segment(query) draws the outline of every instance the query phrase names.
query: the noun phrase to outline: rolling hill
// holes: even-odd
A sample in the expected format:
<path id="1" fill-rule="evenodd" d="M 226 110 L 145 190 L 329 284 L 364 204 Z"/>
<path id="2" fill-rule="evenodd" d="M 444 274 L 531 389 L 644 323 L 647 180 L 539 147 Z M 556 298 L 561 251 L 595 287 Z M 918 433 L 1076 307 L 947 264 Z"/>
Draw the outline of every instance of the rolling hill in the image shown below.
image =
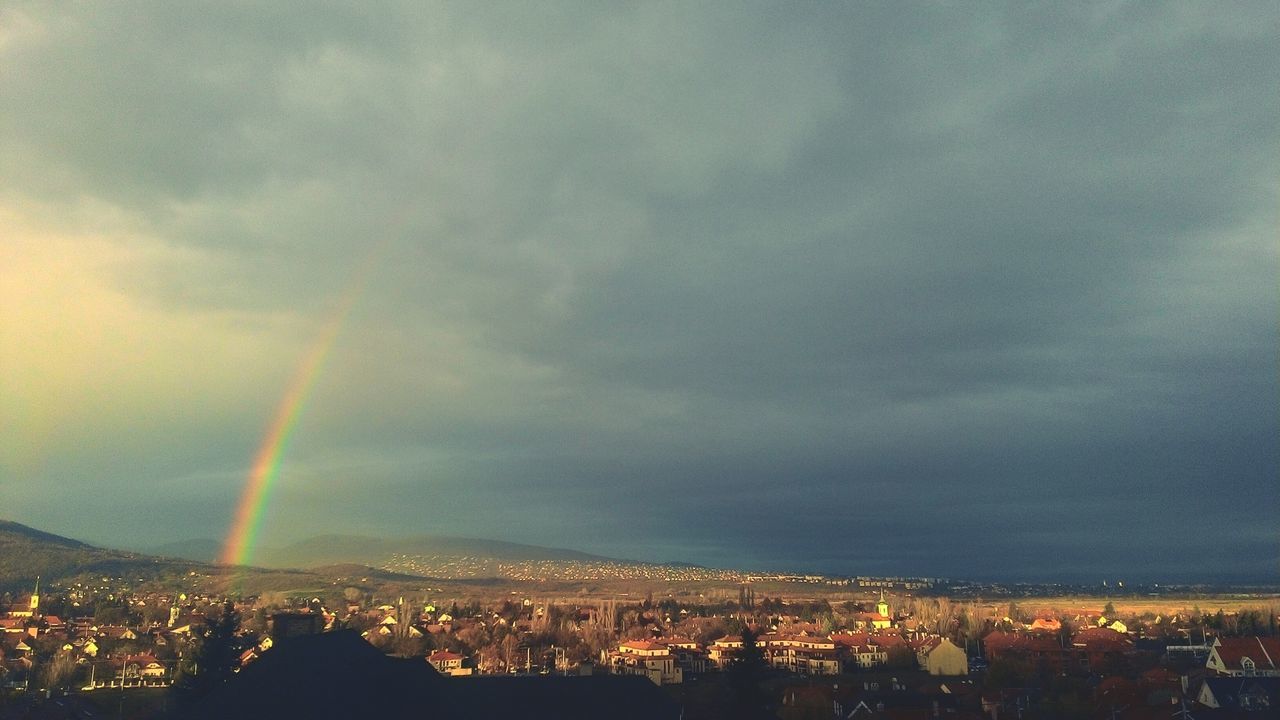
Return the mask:
<path id="1" fill-rule="evenodd" d="M 500 541 L 444 536 L 423 536 L 387 539 L 362 536 L 322 535 L 281 548 L 262 548 L 257 552 L 255 563 L 269 567 L 310 567 L 343 563 L 357 563 L 381 567 L 393 556 L 454 557 L 482 558 L 506 562 L 543 561 L 576 562 L 612 562 L 612 559 L 572 550 L 534 546 Z"/>
<path id="2" fill-rule="evenodd" d="M 429 535 L 388 539 L 354 535 L 320 535 L 279 548 L 261 547 L 254 552 L 253 565 L 269 568 L 312 568 L 344 564 L 357 564 L 378 567 L 387 565 L 394 557 L 428 557 L 443 560 L 451 558 L 485 560 L 496 563 L 537 562 L 618 563 L 623 561 L 568 549 L 543 547 L 495 540 Z M 215 561 L 221 550 L 221 543 L 211 539 L 193 539 L 140 549 L 144 554 L 210 563 Z"/>
<path id="3" fill-rule="evenodd" d="M 33 583 L 37 575 L 52 580 L 81 576 L 104 575 L 151 579 L 193 572 L 217 578 L 233 571 L 243 587 L 293 585 L 344 576 L 376 576 L 386 582 L 403 582 L 415 578 L 470 581 L 497 578 L 528 580 L 634 579 L 679 575 L 687 577 L 717 577 L 724 573 L 679 563 L 658 564 L 620 560 L 562 548 L 551 548 L 494 540 L 428 535 L 389 539 L 352 535 L 322 535 L 281 548 L 259 548 L 252 559 L 253 568 L 234 569 L 213 565 L 221 544 L 211 539 L 188 540 L 148 548 L 146 552 L 106 549 L 8 521 L 0 521 L 0 588 L 19 588 Z"/>
<path id="4" fill-rule="evenodd" d="M 155 577 L 165 573 L 184 572 L 192 566 L 191 562 L 96 547 L 83 542 L 42 531 L 12 521 L 0 520 L 0 588 L 25 588 L 34 582 L 37 576 L 50 580 L 86 574 L 125 575 L 137 577 Z"/>

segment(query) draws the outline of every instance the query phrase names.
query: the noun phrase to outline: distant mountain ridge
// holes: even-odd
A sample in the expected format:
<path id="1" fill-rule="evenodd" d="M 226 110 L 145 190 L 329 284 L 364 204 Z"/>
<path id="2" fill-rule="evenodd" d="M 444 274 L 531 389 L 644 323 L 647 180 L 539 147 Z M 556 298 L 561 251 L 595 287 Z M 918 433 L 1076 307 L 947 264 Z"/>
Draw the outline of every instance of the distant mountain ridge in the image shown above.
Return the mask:
<path id="1" fill-rule="evenodd" d="M 210 578 L 229 577 L 273 590 L 282 584 L 330 582 L 336 577 L 374 578 L 386 582 L 403 582 L 418 579 L 481 581 L 496 579 L 533 580 L 631 579 L 661 577 L 672 569 L 685 573 L 698 567 L 683 563 L 647 563 L 615 559 L 579 551 L 493 540 L 430 535 L 393 539 L 351 535 L 322 535 L 281 548 L 261 548 L 250 560 L 251 568 L 231 568 L 215 564 L 222 545 L 213 539 L 196 539 L 149 547 L 146 552 L 108 549 L 0 519 L 0 591 L 28 589 L 38 575 L 48 583 L 97 575 L 145 580 L 191 575 Z"/>
<path id="2" fill-rule="evenodd" d="M 417 555 L 491 558 L 504 561 L 628 562 L 569 549 L 546 547 L 494 540 L 451 536 L 425 535 L 389 539 L 367 536 L 330 534 L 312 537 L 283 547 L 260 547 L 253 554 L 252 563 L 258 566 L 276 568 L 302 568 L 349 563 L 370 564 L 371 560 L 383 559 L 396 555 Z M 222 552 L 222 543 L 212 539 L 202 538 L 174 542 L 138 549 L 150 555 L 215 563 Z"/>
<path id="3" fill-rule="evenodd" d="M 456 577 L 502 576 L 502 568 L 514 565 L 543 563 L 695 568 L 700 566 L 684 563 L 649 563 L 613 558 L 570 549 L 549 547 L 488 539 L 438 535 L 422 535 L 393 538 L 382 538 L 360 535 L 327 534 L 313 537 L 282 547 L 259 547 L 252 553 L 251 564 L 258 567 L 281 569 L 323 569 L 344 565 L 356 565 L 379 568 L 398 574 L 410 572 L 438 577 L 451 566 L 466 566 L 466 570 L 459 569 Z M 194 539 L 146 548 L 150 554 L 215 563 L 221 552 L 220 543 L 210 539 Z"/>
<path id="4" fill-rule="evenodd" d="M 613 559 L 564 548 L 551 548 L 485 539 L 429 535 L 390 539 L 348 535 L 321 535 L 281 548 L 262 548 L 255 555 L 255 563 L 270 567 L 308 567 L 344 563 L 379 564 L 395 556 L 477 557 L 505 561 L 617 562 Z"/>

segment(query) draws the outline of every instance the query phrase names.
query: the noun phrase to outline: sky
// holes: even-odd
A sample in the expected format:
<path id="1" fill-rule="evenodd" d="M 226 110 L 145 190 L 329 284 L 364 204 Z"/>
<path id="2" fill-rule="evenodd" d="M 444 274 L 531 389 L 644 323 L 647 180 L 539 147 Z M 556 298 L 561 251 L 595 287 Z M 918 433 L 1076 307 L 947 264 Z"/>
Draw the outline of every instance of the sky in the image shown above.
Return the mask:
<path id="1" fill-rule="evenodd" d="M 323 533 L 488 537 L 638 559 L 746 568 L 975 578 L 1161 581 L 1280 577 L 1280 151 L 1280 6 L 1270 2 L 928 3 L 18 3 L 0 6 L 0 515 L 48 531 L 117 547 L 225 536 L 263 441 L 310 357 L 319 357 L 263 511 L 259 542 L 275 546 Z"/>

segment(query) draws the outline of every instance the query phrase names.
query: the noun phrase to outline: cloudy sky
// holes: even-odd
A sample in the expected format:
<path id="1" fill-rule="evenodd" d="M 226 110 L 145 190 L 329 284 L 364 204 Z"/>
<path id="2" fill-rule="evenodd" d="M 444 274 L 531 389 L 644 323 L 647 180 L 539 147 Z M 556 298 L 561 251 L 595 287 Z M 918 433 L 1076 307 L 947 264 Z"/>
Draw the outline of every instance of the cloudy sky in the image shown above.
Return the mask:
<path id="1" fill-rule="evenodd" d="M 257 449 L 300 365 L 354 298 L 294 428 L 262 531 L 268 545 L 328 532 L 481 536 L 637 558 L 744 567 L 1006 578 L 1272 578 L 1280 567 L 1280 333 L 1277 328 L 1280 209 L 1280 11 L 1274 3 L 1065 3 L 1029 10 L 1021 3 L 425 3 L 377 4 L 6 3 L 0 10 L 0 517 L 115 546 L 225 535 Z"/>

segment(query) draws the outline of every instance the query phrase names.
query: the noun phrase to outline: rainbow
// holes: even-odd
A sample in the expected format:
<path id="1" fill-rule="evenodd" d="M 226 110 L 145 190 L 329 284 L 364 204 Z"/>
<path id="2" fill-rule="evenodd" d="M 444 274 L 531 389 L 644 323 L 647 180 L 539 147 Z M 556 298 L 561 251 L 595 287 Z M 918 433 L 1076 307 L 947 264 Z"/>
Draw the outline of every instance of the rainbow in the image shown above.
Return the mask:
<path id="1" fill-rule="evenodd" d="M 383 242 L 373 248 L 362 265 L 355 273 L 344 296 L 299 365 L 288 386 L 267 429 L 253 462 L 218 562 L 228 565 L 247 565 L 251 562 L 259 530 L 276 481 L 279 476 L 283 458 L 307 401 L 343 327 L 364 290 L 376 260 L 388 243 Z"/>

